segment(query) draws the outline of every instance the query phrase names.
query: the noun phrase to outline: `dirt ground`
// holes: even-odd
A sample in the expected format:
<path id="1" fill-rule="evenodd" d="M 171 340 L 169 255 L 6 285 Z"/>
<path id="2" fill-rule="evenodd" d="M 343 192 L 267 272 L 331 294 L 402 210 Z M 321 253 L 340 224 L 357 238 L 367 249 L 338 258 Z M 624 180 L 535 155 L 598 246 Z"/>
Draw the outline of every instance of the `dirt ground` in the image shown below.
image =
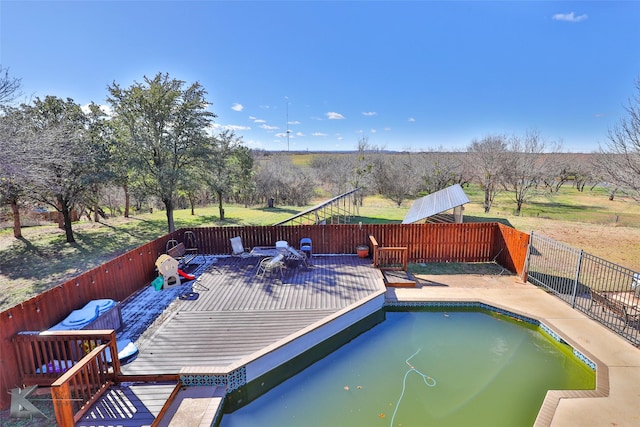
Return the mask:
<path id="1" fill-rule="evenodd" d="M 531 226 L 527 228 L 518 224 L 513 224 L 516 228 L 528 232 L 533 232 L 546 236 L 614 263 L 618 264 L 636 271 L 640 271 L 640 228 L 615 226 L 610 224 L 595 224 L 536 219 L 528 219 L 527 224 Z"/>

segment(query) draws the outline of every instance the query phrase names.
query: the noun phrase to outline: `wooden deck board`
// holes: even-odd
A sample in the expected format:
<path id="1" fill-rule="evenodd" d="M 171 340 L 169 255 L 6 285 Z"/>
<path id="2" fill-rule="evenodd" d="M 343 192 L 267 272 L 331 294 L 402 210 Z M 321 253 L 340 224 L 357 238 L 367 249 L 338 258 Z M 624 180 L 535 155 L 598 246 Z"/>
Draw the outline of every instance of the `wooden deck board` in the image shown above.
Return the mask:
<path id="1" fill-rule="evenodd" d="M 91 409 L 81 420 L 76 423 L 76 427 L 90 427 L 98 426 L 109 427 L 113 426 L 132 427 L 150 426 L 160 411 L 175 387 L 177 383 L 124 383 L 117 386 L 113 386 L 93 405 Z"/>
<path id="2" fill-rule="evenodd" d="M 143 348 L 135 361 L 122 367 L 123 374 L 151 374 L 178 373 L 184 366 L 224 366 L 237 361 L 302 329 L 379 290 L 382 277 L 379 271 L 373 267 L 370 261 L 351 256 L 338 257 L 313 257 L 313 268 L 307 269 L 303 267 L 288 269 L 282 282 L 274 278 L 261 279 L 255 276 L 258 258 L 221 258 L 216 265 L 201 276 L 199 283 L 193 289 L 200 294 L 197 300 L 177 301 L 174 315 L 162 324 Z"/>

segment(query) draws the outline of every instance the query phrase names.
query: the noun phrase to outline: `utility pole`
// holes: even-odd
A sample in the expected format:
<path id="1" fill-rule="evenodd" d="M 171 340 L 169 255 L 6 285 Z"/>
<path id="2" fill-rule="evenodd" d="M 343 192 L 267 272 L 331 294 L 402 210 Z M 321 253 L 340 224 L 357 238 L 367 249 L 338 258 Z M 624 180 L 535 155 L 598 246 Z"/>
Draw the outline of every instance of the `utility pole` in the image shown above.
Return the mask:
<path id="1" fill-rule="evenodd" d="M 285 97 L 286 101 L 286 127 L 287 147 L 287 151 L 289 151 L 290 145 L 289 146 L 290 140 L 290 134 L 289 123 L 288 106 L 289 102 L 288 101 L 288 97 Z"/>

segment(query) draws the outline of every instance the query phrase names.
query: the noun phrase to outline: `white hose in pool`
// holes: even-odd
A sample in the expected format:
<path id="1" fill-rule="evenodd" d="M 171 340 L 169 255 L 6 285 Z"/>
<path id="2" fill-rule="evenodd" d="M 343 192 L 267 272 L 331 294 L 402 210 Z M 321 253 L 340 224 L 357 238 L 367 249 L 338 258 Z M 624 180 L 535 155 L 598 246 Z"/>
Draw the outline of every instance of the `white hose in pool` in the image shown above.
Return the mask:
<path id="1" fill-rule="evenodd" d="M 424 383 L 429 387 L 434 387 L 436 384 L 436 380 L 418 370 L 412 365 L 408 362 L 422 350 L 418 349 L 414 354 L 407 358 L 405 362 L 410 368 L 404 375 L 403 382 L 402 391 L 397 403 L 390 421 L 390 427 L 392 427 L 397 412 L 406 389 L 406 380 L 410 372 L 415 372 L 420 375 L 423 379 Z"/>

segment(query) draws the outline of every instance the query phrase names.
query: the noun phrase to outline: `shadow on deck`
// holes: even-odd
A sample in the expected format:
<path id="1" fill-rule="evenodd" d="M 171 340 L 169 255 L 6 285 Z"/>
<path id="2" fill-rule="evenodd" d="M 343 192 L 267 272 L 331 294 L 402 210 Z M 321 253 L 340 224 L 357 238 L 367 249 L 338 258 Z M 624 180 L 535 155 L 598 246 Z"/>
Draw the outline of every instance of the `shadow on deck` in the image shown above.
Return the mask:
<path id="1" fill-rule="evenodd" d="M 373 267 L 370 260 L 349 256 L 315 256 L 310 268 L 301 267 L 287 268 L 282 279 L 277 275 L 263 279 L 255 275 L 259 258 L 220 258 L 213 264 L 194 282 L 182 292 L 195 292 L 199 296 L 194 300 L 175 300 L 162 315 L 163 323 L 157 322 L 146 334 L 146 338 L 140 344 L 140 354 L 134 362 L 122 367 L 123 374 L 130 375 L 179 373 L 183 367 L 216 367 L 227 366 L 283 339 L 290 335 L 374 294 L 384 290 L 381 272 Z"/>

